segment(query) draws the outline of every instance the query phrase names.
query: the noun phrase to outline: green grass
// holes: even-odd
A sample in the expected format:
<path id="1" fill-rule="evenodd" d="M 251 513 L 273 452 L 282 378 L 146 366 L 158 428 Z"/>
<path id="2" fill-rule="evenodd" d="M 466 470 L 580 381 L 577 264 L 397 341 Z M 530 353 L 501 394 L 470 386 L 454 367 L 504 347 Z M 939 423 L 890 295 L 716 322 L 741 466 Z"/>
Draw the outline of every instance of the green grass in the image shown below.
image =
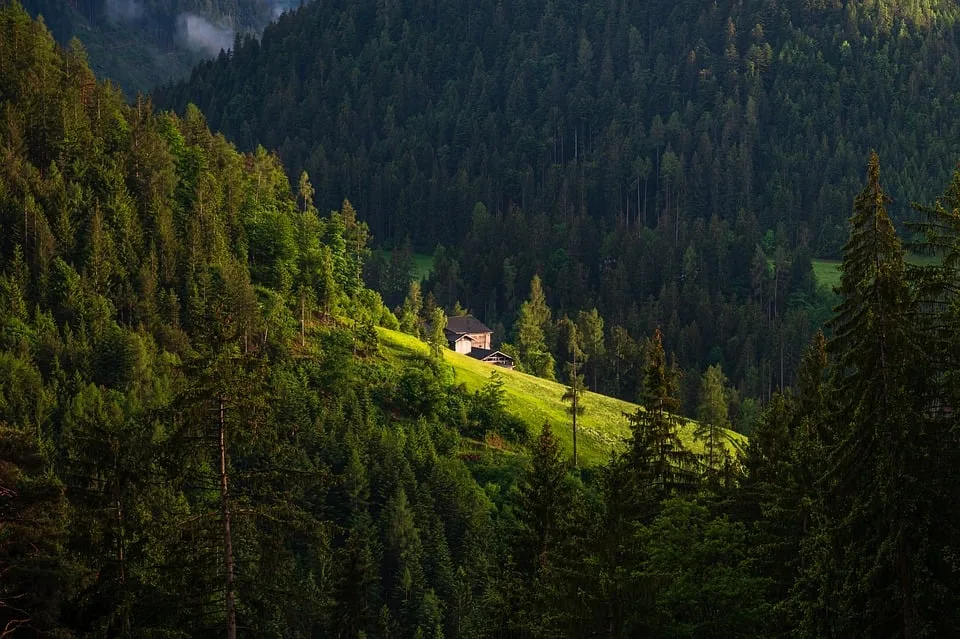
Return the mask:
<path id="1" fill-rule="evenodd" d="M 418 253 L 414 253 L 413 259 L 414 264 L 411 276 L 422 281 L 426 279 L 432 274 L 434 263 L 434 259 L 432 255 Z"/>
<path id="2" fill-rule="evenodd" d="M 421 253 L 414 253 L 412 257 L 413 264 L 412 269 L 410 274 L 412 279 L 422 281 L 428 278 L 432 274 L 434 262 L 433 256 Z M 388 263 L 391 257 L 392 251 L 384 249 L 374 251 L 381 255 Z"/>
<path id="3" fill-rule="evenodd" d="M 841 277 L 840 264 L 840 260 L 813 259 L 812 264 L 815 278 L 819 286 L 824 287 L 831 291 L 836 287 L 840 286 Z M 909 264 L 918 265 L 927 265 L 937 263 L 940 257 L 935 255 L 925 255 L 913 253 L 908 253 L 905 259 Z"/>
<path id="4" fill-rule="evenodd" d="M 491 371 L 500 371 L 504 382 L 508 411 L 524 420 L 529 425 L 531 434 L 537 434 L 545 421 L 550 422 L 559 440 L 567 451 L 572 451 L 572 429 L 570 416 L 566 411 L 567 405 L 560 398 L 565 389 L 563 385 L 518 372 L 495 367 L 446 349 L 443 358 L 452 368 L 456 382 L 464 384 L 469 391 L 477 390 L 489 381 Z M 578 418 L 578 452 L 583 465 L 594 465 L 606 462 L 613 448 L 622 446 L 629 433 L 628 423 L 624 413 L 632 414 L 638 409 L 638 405 L 588 391 L 583 398 L 584 414 Z M 427 345 L 410 335 L 382 328 L 378 330 L 383 353 L 391 360 L 413 362 L 429 353 Z M 681 432 L 681 438 L 687 447 L 700 453 L 704 446 L 693 436 L 697 424 L 686 420 Z M 728 445 L 732 451 L 745 450 L 747 438 L 730 430 L 728 434 Z"/>
<path id="5" fill-rule="evenodd" d="M 814 259 L 812 263 L 815 278 L 819 286 L 823 287 L 830 291 L 835 287 L 839 287 L 841 279 L 840 265 L 840 261 L 836 260 Z"/>

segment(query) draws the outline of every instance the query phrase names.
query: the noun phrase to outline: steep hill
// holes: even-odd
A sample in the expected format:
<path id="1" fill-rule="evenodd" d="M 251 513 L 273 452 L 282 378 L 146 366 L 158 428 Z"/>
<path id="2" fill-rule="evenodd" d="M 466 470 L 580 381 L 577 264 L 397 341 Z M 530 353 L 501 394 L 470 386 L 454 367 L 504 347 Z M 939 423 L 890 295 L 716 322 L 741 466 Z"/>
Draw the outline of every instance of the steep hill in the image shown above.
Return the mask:
<path id="1" fill-rule="evenodd" d="M 453 368 L 456 382 L 464 384 L 469 391 L 475 391 L 487 384 L 493 371 L 497 371 L 502 377 L 507 400 L 507 411 L 523 419 L 535 436 L 545 421 L 550 422 L 557 439 L 561 441 L 568 454 L 572 449 L 571 417 L 567 411 L 569 406 L 560 399 L 566 389 L 563 385 L 512 370 L 497 368 L 451 350 L 444 350 L 444 362 Z M 629 426 L 626 416 L 640 409 L 636 404 L 595 393 L 586 392 L 582 401 L 585 408 L 584 414 L 578 418 L 578 454 L 585 465 L 599 465 L 607 462 L 613 450 L 623 446 L 623 442 L 629 435 Z M 401 361 L 415 359 L 425 356 L 429 350 L 425 344 L 413 336 L 379 327 L 380 344 L 389 357 Z M 687 420 L 681 432 L 681 438 L 689 449 L 699 453 L 703 451 L 703 444 L 695 437 L 696 423 Z M 744 453 L 747 443 L 747 438 L 733 431 L 727 431 L 727 444 L 731 453 Z"/>
<path id="2" fill-rule="evenodd" d="M 194 70 L 190 81 L 156 91 L 158 103 L 178 109 L 193 101 L 206 113 L 212 126 L 233 136 L 241 146 L 277 149 L 292 179 L 308 171 L 319 208 L 335 207 L 347 196 L 363 214 L 378 242 L 400 246 L 408 236 L 415 251 L 437 252 L 432 279 L 423 288 L 449 310 L 459 302 L 508 339 L 532 276 L 538 273 L 555 316 L 598 308 L 610 340 L 617 326 L 638 342 L 659 326 L 684 375 L 685 411 L 695 410 L 698 381 L 708 366 L 720 364 L 742 397 L 769 399 L 776 388 L 794 385 L 801 352 L 831 307 L 816 286 L 811 258 L 837 258 L 855 192 L 860 188 L 869 149 L 880 150 L 894 218 L 907 218 L 912 201 L 928 202 L 945 188 L 960 154 L 960 120 L 954 117 L 960 81 L 953 68 L 960 57 L 960 29 L 955 2 L 752 0 L 748 2 L 620 2 L 559 0 L 452 2 L 339 0 L 311 5 L 283 17 L 258 40 Z M 404 277 L 384 287 L 382 277 L 376 284 L 393 308 L 407 294 Z M 610 376 L 599 387 L 609 394 L 627 394 Z"/>
<path id="3" fill-rule="evenodd" d="M 740 212 L 755 215 L 762 229 L 782 227 L 790 245 L 806 242 L 816 255 L 835 255 L 842 243 L 850 199 L 860 183 L 866 155 L 872 147 L 888 158 L 886 173 L 897 215 L 905 213 L 910 199 L 929 199 L 943 188 L 960 153 L 960 126 L 956 119 L 960 33 L 957 3 L 938 0 L 825 2 L 753 0 L 746 2 L 657 1 L 640 3 L 560 0 L 513 2 L 335 1 L 304 7 L 266 31 L 261 41 L 246 43 L 227 58 L 200 65 L 186 83 L 156 92 L 159 104 L 180 108 L 193 101 L 205 112 L 213 128 L 233 136 L 243 148 L 261 144 L 279 151 L 294 178 L 307 169 L 323 206 L 335 206 L 347 196 L 365 215 L 379 238 L 410 236 L 430 251 L 438 241 L 454 245 L 469 227 L 476 201 L 497 212 L 515 206 L 559 221 L 583 211 L 593 219 L 652 226 L 664 215 L 679 216 L 681 226 L 715 214 L 732 221 Z"/>
<path id="4" fill-rule="evenodd" d="M 137 91 L 145 93 L 156 85 L 184 78 L 196 63 L 233 47 L 236 35 L 256 35 L 281 12 L 300 4 L 282 0 L 215 0 L 211 2 L 143 0 L 22 0 L 24 7 L 34 16 L 41 16 L 57 40 L 64 46 L 75 36 L 89 52 L 90 65 L 99 78 L 110 80 L 124 89 L 131 100 Z"/>

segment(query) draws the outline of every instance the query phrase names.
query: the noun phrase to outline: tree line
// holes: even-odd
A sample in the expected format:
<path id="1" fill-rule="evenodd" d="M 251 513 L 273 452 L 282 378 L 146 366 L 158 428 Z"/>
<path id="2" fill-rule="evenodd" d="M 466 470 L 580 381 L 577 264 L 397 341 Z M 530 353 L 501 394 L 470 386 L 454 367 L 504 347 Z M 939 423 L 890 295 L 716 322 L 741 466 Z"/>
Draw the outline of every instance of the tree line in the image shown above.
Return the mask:
<path id="1" fill-rule="evenodd" d="M 795 2 L 701 3 L 489 2 L 474 3 L 318 3 L 284 16 L 258 40 L 246 39 L 221 57 L 197 67 L 188 81 L 154 91 L 158 104 L 180 110 L 195 102 L 218 129 L 249 150 L 260 144 L 277 150 L 292 181 L 307 171 L 322 209 L 350 198 L 383 246 L 435 254 L 434 281 L 424 286 L 449 312 L 458 301 L 509 341 L 529 282 L 539 274 L 549 304 L 559 316 L 597 309 L 609 330 L 619 326 L 636 342 L 660 326 L 684 373 L 683 406 L 695 408 L 697 380 L 709 366 L 721 364 L 741 396 L 766 399 L 795 382 L 802 349 L 829 313 L 830 295 L 819 295 L 808 264 L 815 257 L 839 257 L 849 203 L 858 189 L 863 159 L 873 144 L 887 159 L 894 220 L 906 219 L 911 198 L 929 202 L 949 179 L 958 149 L 952 107 L 956 82 L 944 60 L 960 59 L 955 7 L 945 2 Z M 373 263 L 367 282 L 395 309 L 406 296 L 407 278 Z M 623 387 L 605 379 L 604 391 L 635 399 L 636 383 Z"/>
<path id="2" fill-rule="evenodd" d="M 600 467 L 574 468 L 546 425 L 533 433 L 516 424 L 496 379 L 478 392 L 468 393 L 435 358 L 390 359 L 379 353 L 377 327 L 402 324 L 362 282 L 370 235 L 348 201 L 326 216 L 317 213 L 309 178 L 292 188 L 277 158 L 261 150 L 243 154 L 206 128 L 200 112 L 158 113 L 146 101 L 127 105 L 113 88 L 93 81 L 80 48 L 59 49 L 46 29 L 16 5 L 0 8 L 0 228 L 0 613 L 0 627 L 7 636 L 277 636 L 478 637 L 517 636 L 950 636 L 960 630 L 953 516 L 958 504 L 956 273 L 960 175 L 918 216 L 914 236 L 943 259 L 909 266 L 892 222 L 876 156 L 853 206 L 839 298 L 828 339 L 817 333 L 801 358 L 794 390 L 772 394 L 742 459 L 709 463 L 692 455 L 677 438 L 678 377 L 661 335 L 651 330 L 639 365 L 641 410 L 631 416 L 631 435 Z M 700 395 L 706 456 L 723 428 L 722 384 L 709 372 Z M 509 433 L 510 451 L 483 442 L 493 432 Z M 544 308 L 533 294 L 523 315 L 535 319 Z"/>

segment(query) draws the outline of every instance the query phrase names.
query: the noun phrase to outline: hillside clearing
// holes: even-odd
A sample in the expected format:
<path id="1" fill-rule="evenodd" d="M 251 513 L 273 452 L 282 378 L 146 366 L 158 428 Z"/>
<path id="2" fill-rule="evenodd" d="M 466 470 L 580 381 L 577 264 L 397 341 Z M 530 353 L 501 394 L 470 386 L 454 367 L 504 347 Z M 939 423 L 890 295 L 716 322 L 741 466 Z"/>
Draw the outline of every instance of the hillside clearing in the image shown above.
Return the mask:
<path id="1" fill-rule="evenodd" d="M 495 370 L 502 374 L 509 412 L 524 420 L 530 428 L 531 434 L 536 435 L 545 421 L 549 421 L 566 451 L 572 451 L 572 431 L 567 406 L 560 398 L 565 389 L 564 385 L 515 371 L 495 367 L 449 350 L 444 350 L 444 361 L 451 366 L 457 383 L 462 383 L 470 391 L 478 390 L 489 381 L 490 374 Z M 604 463 L 614 448 L 621 446 L 629 434 L 629 426 L 625 414 L 632 414 L 640 407 L 629 402 L 587 391 L 582 401 L 586 410 L 578 420 L 578 453 L 583 464 L 592 465 Z M 427 345 L 410 335 L 378 327 L 382 350 L 387 358 L 397 361 L 412 361 L 430 354 Z M 703 446 L 694 436 L 696 424 L 688 419 L 681 430 L 681 438 L 686 446 L 696 452 L 702 452 Z M 748 438 L 728 430 L 728 445 L 732 451 L 744 451 Z"/>

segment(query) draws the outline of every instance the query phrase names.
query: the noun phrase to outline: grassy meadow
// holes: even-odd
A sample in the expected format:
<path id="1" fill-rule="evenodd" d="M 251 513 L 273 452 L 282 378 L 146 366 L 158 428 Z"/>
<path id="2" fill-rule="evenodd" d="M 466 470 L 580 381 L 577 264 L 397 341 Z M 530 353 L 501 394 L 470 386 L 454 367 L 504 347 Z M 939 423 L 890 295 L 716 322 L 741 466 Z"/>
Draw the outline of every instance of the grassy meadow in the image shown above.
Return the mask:
<path id="1" fill-rule="evenodd" d="M 815 278 L 819 286 L 826 288 L 828 291 L 832 291 L 835 287 L 839 287 L 841 279 L 840 260 L 813 259 L 812 264 Z"/>
<path id="2" fill-rule="evenodd" d="M 529 425 L 531 434 L 536 435 L 546 420 L 550 422 L 558 438 L 567 451 L 572 451 L 572 435 L 571 418 L 565 409 L 569 406 L 560 399 L 565 389 L 564 385 L 515 371 L 498 368 L 450 350 L 444 350 L 444 361 L 451 366 L 456 382 L 464 384 L 469 391 L 477 390 L 489 381 L 490 375 L 495 369 L 501 373 L 509 411 L 522 419 Z M 624 413 L 633 414 L 640 407 L 629 402 L 587 391 L 582 401 L 586 411 L 578 419 L 578 451 L 582 465 L 604 464 L 613 449 L 622 445 L 629 432 L 628 423 Z M 378 328 L 382 351 L 387 358 L 399 361 L 417 359 L 430 353 L 427 345 L 411 335 Z M 681 438 L 690 449 L 699 452 L 704 448 L 694 435 L 696 424 L 687 420 L 682 429 Z M 747 438 L 729 430 L 727 443 L 732 451 L 744 450 Z"/>

